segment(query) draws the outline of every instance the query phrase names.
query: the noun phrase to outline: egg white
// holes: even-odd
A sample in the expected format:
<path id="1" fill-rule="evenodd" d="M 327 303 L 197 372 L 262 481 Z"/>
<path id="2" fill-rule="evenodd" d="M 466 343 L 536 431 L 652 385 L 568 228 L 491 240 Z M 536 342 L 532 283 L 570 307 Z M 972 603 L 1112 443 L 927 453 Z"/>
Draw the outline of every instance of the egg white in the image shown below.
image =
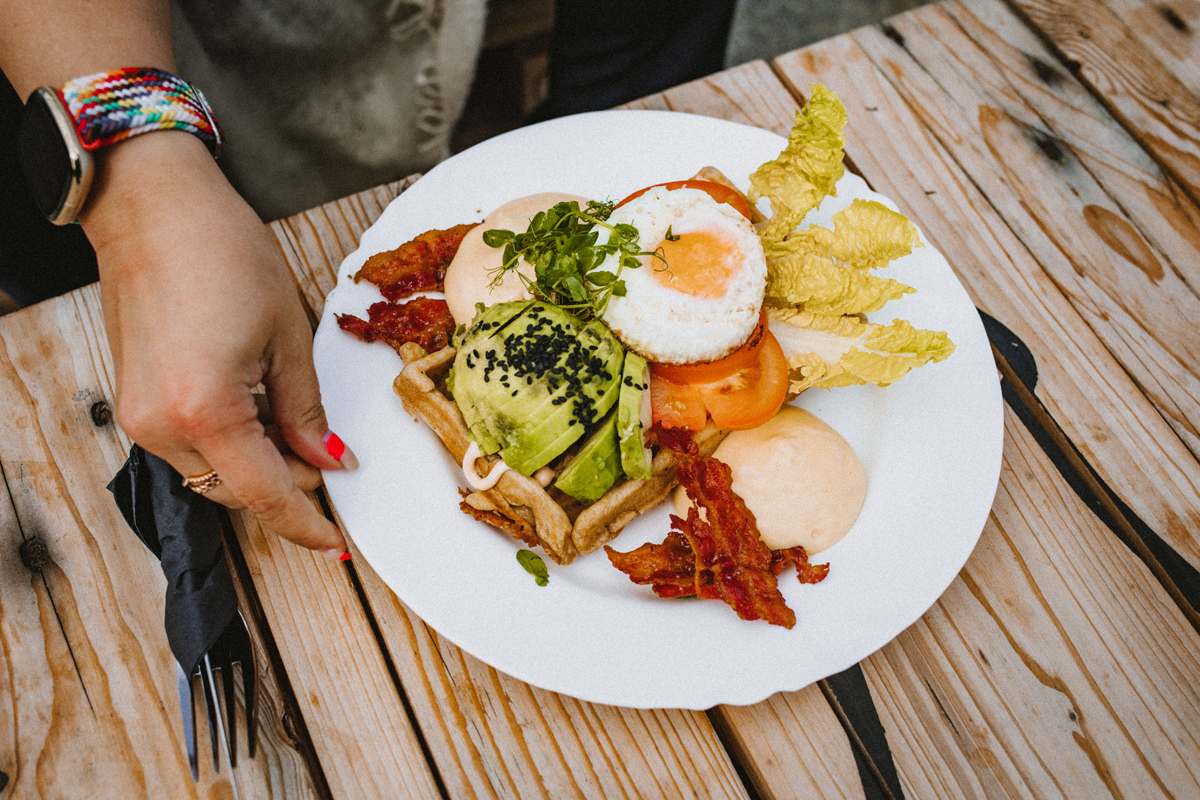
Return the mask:
<path id="1" fill-rule="evenodd" d="M 717 233 L 741 254 L 740 265 L 730 277 L 723 297 L 697 297 L 659 283 L 652 271 L 663 268 L 662 261 L 651 256 L 641 256 L 642 267 L 621 272 L 627 291 L 626 296 L 610 298 L 603 319 L 624 344 L 654 362 L 681 364 L 716 360 L 732 352 L 747 340 L 758 320 L 768 271 L 759 236 L 749 221 L 729 205 L 718 203 L 702 190 L 686 188 L 671 190 L 659 186 L 612 212 L 609 224 L 631 224 L 638 229 L 640 249 L 651 253 L 663 241 L 669 228 L 674 235 L 703 231 Z M 611 255 L 602 268 L 616 273 L 617 258 Z M 606 243 L 608 231 L 604 229 L 599 242 Z"/>

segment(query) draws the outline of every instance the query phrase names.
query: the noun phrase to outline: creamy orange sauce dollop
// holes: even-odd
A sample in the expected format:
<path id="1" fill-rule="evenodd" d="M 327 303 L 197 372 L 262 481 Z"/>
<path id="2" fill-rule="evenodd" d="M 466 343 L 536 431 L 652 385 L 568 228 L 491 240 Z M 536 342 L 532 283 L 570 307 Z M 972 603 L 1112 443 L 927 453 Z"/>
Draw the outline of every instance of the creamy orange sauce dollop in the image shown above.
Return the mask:
<path id="1" fill-rule="evenodd" d="M 475 304 L 481 302 L 487 305 L 502 302 L 531 299 L 523 283 L 514 273 L 506 274 L 503 281 L 495 287 L 490 286 L 494 276 L 490 273 L 502 265 L 503 248 L 493 248 L 483 242 L 483 233 L 488 230 L 501 229 L 521 233 L 525 231 L 534 215 L 560 202 L 574 200 L 583 208 L 588 200 L 578 196 L 556 193 L 542 193 L 513 200 L 492 211 L 483 222 L 467 234 L 447 270 L 444 282 L 446 301 L 456 324 L 469 325 L 476 312 Z M 519 271 L 532 279 L 532 266 L 522 262 Z"/>
<path id="2" fill-rule="evenodd" d="M 802 545 L 810 556 L 832 546 L 846 535 L 858 517 L 866 496 L 866 476 L 856 453 L 839 433 L 809 412 L 792 406 L 786 406 L 772 419 L 758 428 L 732 432 L 719 446 L 713 456 L 731 467 L 733 487 L 756 517 L 762 540 L 773 550 Z M 676 489 L 673 500 L 677 516 L 685 517 L 691 502 L 682 487 Z"/>

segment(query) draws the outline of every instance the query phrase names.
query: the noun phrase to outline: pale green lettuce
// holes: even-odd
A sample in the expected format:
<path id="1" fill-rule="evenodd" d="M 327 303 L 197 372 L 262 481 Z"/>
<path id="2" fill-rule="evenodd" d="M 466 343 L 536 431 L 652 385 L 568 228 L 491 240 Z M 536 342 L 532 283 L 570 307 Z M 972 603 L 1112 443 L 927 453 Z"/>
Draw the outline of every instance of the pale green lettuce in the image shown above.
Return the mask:
<path id="1" fill-rule="evenodd" d="M 786 240 L 774 244 L 765 251 L 768 258 L 802 252 L 809 252 L 835 261 L 844 266 L 860 270 L 879 268 L 923 245 L 920 241 L 916 227 L 907 217 L 878 202 L 859 198 L 832 216 L 833 230 L 818 226 L 792 232 Z"/>
<path id="2" fill-rule="evenodd" d="M 863 322 L 859 317 L 817 314 L 793 308 L 767 307 L 769 327 L 784 351 L 789 367 L 790 391 L 796 393 L 815 387 L 824 388 L 862 384 L 890 385 L 911 370 L 931 362 L 940 362 L 953 354 L 954 346 L 946 333 L 915 329 L 906 321 L 895 319 L 891 325 Z"/>
<path id="3" fill-rule="evenodd" d="M 812 225 L 800 231 L 804 218 L 828 196 L 836 194 L 835 184 L 843 176 L 842 153 L 846 112 L 838 97 L 823 86 L 815 85 L 780 157 L 761 166 L 751 177 L 751 201 L 768 196 L 774 215 L 760 231 L 768 268 L 765 303 L 771 328 L 787 356 L 791 391 L 798 393 L 810 387 L 831 387 L 861 384 L 889 385 L 917 367 L 948 358 L 955 348 L 945 332 L 918 330 L 902 319 L 887 325 L 867 322 L 865 314 L 878 311 L 889 301 L 916 290 L 902 283 L 871 273 L 922 246 L 911 220 L 877 202 L 858 199 L 832 216 L 833 229 Z"/>
<path id="4" fill-rule="evenodd" d="M 809 211 L 818 206 L 825 196 L 836 194 L 835 185 L 845 172 L 842 162 L 845 138 L 842 131 L 848 118 L 840 99 L 823 85 L 813 85 L 809 100 L 797 117 L 786 147 L 776 159 L 760 166 L 750 177 L 749 201 L 756 203 L 762 197 L 769 198 L 774 216 L 760 233 L 765 247 L 780 240 L 795 228 Z"/>
<path id="5" fill-rule="evenodd" d="M 794 305 L 819 314 L 839 315 L 869 313 L 880 309 L 889 301 L 916 290 L 900 282 L 870 274 L 869 270 L 887 265 L 893 259 L 911 253 L 913 248 L 921 246 L 915 226 L 904 216 L 877 202 L 855 199 L 850 206 L 832 215 L 833 229 L 816 226 L 792 232 L 787 239 L 766 247 L 768 271 L 766 295 L 768 301 L 777 305 Z"/>

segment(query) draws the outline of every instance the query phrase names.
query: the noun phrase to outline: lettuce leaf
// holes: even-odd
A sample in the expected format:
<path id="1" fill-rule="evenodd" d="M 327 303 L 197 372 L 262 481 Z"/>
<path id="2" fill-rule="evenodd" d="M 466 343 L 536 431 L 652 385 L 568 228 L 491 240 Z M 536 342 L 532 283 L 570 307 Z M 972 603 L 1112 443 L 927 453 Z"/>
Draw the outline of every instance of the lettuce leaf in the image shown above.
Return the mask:
<path id="1" fill-rule="evenodd" d="M 915 226 L 904 216 L 877 202 L 858 199 L 832 216 L 833 230 L 818 226 L 793 232 L 786 240 L 771 245 L 767 251 L 768 276 L 766 295 L 768 301 L 777 305 L 801 305 L 813 313 L 840 315 L 867 313 L 878 310 L 889 301 L 916 290 L 900 282 L 871 275 L 868 270 L 887 265 L 895 258 L 911 253 L 914 247 L 921 246 Z"/>
<path id="2" fill-rule="evenodd" d="M 814 225 L 798 230 L 807 214 L 836 191 L 836 183 L 844 174 L 842 159 L 846 110 L 837 97 L 824 86 L 815 85 L 780 157 L 761 166 L 751 177 L 750 199 L 769 198 L 774 215 L 760 231 L 768 268 L 765 302 L 771 329 L 783 348 L 789 366 L 790 390 L 797 393 L 814 386 L 829 388 L 859 384 L 889 385 L 917 367 L 948 358 L 955 348 L 945 332 L 917 330 L 901 319 L 887 325 L 866 322 L 865 314 L 877 311 L 891 300 L 915 291 L 912 287 L 871 273 L 922 246 L 915 226 L 906 217 L 878 202 L 857 199 L 832 216 L 832 229 Z"/>
<path id="3" fill-rule="evenodd" d="M 812 387 L 827 388 L 863 384 L 886 386 L 900 379 L 911 370 L 931 362 L 940 362 L 953 354 L 954 346 L 946 333 L 915 329 L 906 321 L 895 319 L 891 325 L 863 322 L 858 317 L 821 314 L 792 308 L 767 307 L 769 327 L 783 348 L 789 367 L 790 391 L 798 393 Z"/>
<path id="4" fill-rule="evenodd" d="M 895 280 L 876 276 L 869 273 L 840 267 L 837 263 L 810 253 L 768 260 L 768 279 L 767 302 L 779 305 L 803 306 L 806 310 L 819 314 L 839 316 L 877 311 L 889 301 L 915 291 L 912 287 Z"/>
<path id="5" fill-rule="evenodd" d="M 858 270 L 866 270 L 884 267 L 895 259 L 909 254 L 916 248 L 922 247 L 916 227 L 907 217 L 878 202 L 859 198 L 832 216 L 833 230 L 818 226 L 792 232 L 786 240 L 772 244 L 766 254 L 768 258 L 804 252 L 809 252 Z"/>
<path id="6" fill-rule="evenodd" d="M 847 122 L 846 110 L 836 95 L 821 84 L 816 84 L 808 101 L 797 117 L 786 147 L 775 160 L 763 164 L 751 175 L 749 197 L 752 205 L 762 197 L 769 198 L 774 215 L 761 233 L 764 246 L 780 241 L 798 225 L 809 211 L 819 205 L 824 196 L 836 194 L 835 185 L 845 172 L 842 162 L 845 137 L 842 130 Z"/>

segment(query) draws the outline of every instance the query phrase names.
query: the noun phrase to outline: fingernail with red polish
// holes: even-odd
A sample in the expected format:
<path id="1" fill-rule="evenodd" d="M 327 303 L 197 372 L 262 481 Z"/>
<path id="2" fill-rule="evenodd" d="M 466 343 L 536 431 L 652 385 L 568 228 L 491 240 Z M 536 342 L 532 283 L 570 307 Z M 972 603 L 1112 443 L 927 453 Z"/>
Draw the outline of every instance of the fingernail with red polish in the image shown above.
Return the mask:
<path id="1" fill-rule="evenodd" d="M 349 551 L 338 548 L 331 548 L 321 551 L 322 555 L 331 560 L 338 561 L 346 561 L 351 559 L 351 555 Z"/>
<path id="2" fill-rule="evenodd" d="M 329 430 L 323 438 L 323 443 L 327 451 L 332 457 L 340 462 L 345 470 L 352 471 L 358 468 L 359 463 L 354 454 L 336 434 Z"/>

